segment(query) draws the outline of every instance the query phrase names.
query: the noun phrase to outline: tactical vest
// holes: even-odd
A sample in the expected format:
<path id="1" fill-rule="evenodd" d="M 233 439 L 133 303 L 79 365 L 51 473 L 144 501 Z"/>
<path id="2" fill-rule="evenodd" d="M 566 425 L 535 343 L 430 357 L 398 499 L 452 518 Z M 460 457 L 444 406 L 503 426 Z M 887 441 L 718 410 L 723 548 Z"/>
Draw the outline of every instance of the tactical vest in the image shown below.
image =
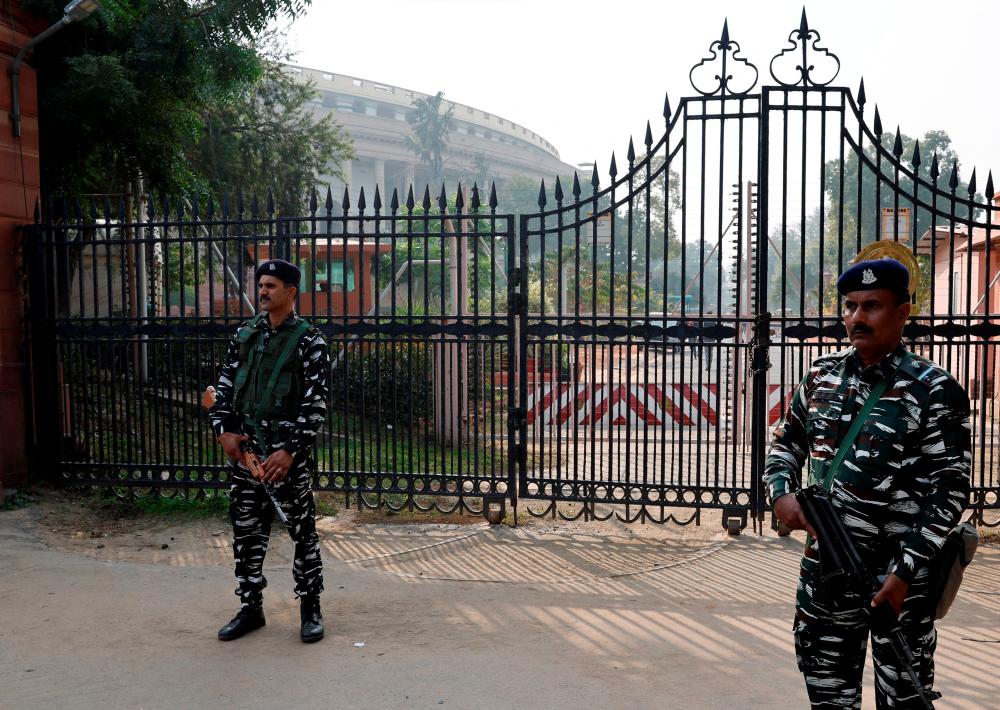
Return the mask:
<path id="1" fill-rule="evenodd" d="M 254 320 L 240 328 L 237 334 L 239 345 L 239 364 L 234 385 L 234 404 L 236 409 L 255 425 L 262 420 L 296 421 L 305 388 L 302 362 L 297 344 L 308 328 L 308 322 L 300 318 L 294 325 L 281 325 L 265 346 L 263 332 L 267 326 L 264 320 L 267 314 L 260 314 Z"/>

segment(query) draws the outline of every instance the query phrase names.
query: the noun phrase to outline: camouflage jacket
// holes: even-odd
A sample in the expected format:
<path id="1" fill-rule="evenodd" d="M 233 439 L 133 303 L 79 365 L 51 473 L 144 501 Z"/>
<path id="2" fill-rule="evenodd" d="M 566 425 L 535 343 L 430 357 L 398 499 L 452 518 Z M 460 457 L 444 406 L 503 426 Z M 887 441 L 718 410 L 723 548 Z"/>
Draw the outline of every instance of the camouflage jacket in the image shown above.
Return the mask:
<path id="1" fill-rule="evenodd" d="M 298 352 L 304 371 L 305 388 L 296 421 L 272 421 L 264 420 L 260 422 L 265 434 L 272 443 L 266 455 L 282 447 L 300 461 L 305 458 L 325 420 L 328 394 L 328 379 L 330 364 L 328 348 L 319 331 L 314 327 L 310 327 L 298 342 Z M 230 342 L 217 386 L 216 403 L 208 413 L 216 436 L 226 432 L 233 432 L 255 437 L 254 429 L 237 410 L 233 401 L 235 376 L 240 365 L 238 334 Z M 298 318 L 293 312 L 280 324 L 278 328 L 292 327 Z M 266 343 L 277 331 L 265 326 L 263 334 Z"/>
<path id="2" fill-rule="evenodd" d="M 894 573 L 909 583 L 919 568 L 940 549 L 948 532 L 958 523 L 968 501 L 971 467 L 971 436 L 968 395 L 948 372 L 927 359 L 910 353 L 900 344 L 877 365 L 864 366 L 853 348 L 816 359 L 795 392 L 785 415 L 774 431 L 763 477 L 772 501 L 789 492 L 791 484 L 808 460 L 817 472 L 832 459 L 874 384 L 884 377 L 892 378 L 846 455 L 832 485 L 831 500 L 860 545 L 872 549 L 887 542 L 893 545 Z"/>

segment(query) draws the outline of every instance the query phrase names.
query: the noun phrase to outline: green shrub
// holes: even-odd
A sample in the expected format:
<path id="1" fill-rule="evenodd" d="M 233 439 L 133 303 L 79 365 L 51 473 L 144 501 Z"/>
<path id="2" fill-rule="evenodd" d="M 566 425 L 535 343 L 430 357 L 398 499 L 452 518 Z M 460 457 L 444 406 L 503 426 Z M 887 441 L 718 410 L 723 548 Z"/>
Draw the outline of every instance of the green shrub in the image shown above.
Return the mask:
<path id="1" fill-rule="evenodd" d="M 350 344 L 346 355 L 341 355 L 336 349 L 332 352 L 333 366 L 331 377 L 329 406 L 334 412 L 342 413 L 346 410 L 351 415 L 363 415 L 367 419 L 395 426 L 426 422 L 432 418 L 433 405 L 431 348 L 423 343 L 390 343 L 377 345 L 363 341 Z"/>

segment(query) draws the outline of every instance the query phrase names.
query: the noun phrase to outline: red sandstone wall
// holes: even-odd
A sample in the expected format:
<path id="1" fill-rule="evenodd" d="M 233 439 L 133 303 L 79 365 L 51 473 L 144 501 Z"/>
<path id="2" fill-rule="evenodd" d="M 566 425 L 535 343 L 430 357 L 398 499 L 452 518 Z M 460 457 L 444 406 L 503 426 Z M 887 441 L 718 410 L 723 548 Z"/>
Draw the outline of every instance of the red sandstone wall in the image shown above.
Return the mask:
<path id="1" fill-rule="evenodd" d="M 11 108 L 11 85 L 8 70 L 19 47 L 44 28 L 46 24 L 24 14 L 16 3 L 5 3 L 6 9 L 0 16 L 0 173 L 0 500 L 4 489 L 27 483 L 28 473 L 25 415 L 24 366 L 21 349 L 23 340 L 20 244 L 19 226 L 32 221 L 35 201 L 39 193 L 39 143 L 36 80 L 34 71 L 28 62 L 22 63 L 20 78 L 20 100 L 22 116 L 22 136 L 18 139 L 14 137 L 9 115 Z"/>

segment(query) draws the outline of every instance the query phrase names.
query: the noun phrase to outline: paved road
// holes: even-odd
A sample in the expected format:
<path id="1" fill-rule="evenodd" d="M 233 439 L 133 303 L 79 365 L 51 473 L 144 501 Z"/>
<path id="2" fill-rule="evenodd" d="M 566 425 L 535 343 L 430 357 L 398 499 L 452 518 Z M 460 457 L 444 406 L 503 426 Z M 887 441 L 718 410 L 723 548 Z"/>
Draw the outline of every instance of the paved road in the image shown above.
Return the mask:
<path id="1" fill-rule="evenodd" d="M 31 509 L 0 513 L 0 707 L 7 708 L 469 708 L 746 708 L 805 707 L 805 695 L 793 663 L 789 613 L 800 541 L 770 537 L 648 536 L 642 530 L 580 524 L 491 529 L 483 526 L 366 526 L 324 533 L 328 591 L 323 600 L 329 634 L 322 643 L 308 647 L 297 641 L 297 608 L 290 594 L 289 546 L 279 541 L 268 560 L 267 627 L 240 641 L 222 644 L 214 633 L 234 609 L 228 543 L 210 536 L 193 554 L 150 553 L 146 562 L 114 561 L 49 549 L 40 542 Z M 968 575 L 967 591 L 941 629 L 939 685 L 946 695 L 939 709 L 996 707 L 1000 691 L 1000 596 L 1000 549 L 986 549 Z"/>

